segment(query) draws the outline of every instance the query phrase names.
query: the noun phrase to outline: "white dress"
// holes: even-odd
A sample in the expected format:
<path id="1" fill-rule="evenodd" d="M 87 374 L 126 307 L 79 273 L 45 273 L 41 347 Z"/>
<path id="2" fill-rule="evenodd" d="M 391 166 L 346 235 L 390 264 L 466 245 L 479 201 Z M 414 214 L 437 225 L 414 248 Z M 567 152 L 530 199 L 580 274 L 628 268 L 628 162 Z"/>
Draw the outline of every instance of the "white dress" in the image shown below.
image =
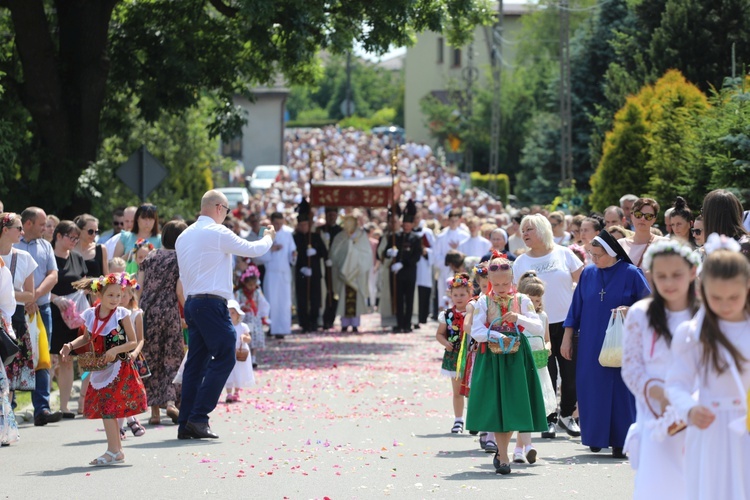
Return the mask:
<path id="1" fill-rule="evenodd" d="M 622 375 L 623 380 L 636 399 L 637 416 L 636 423 L 641 432 L 639 456 L 634 461 L 638 466 L 635 482 L 634 498 L 685 498 L 684 469 L 684 446 L 686 434 L 684 431 L 672 436 L 665 437 L 661 442 L 654 439 L 653 431 L 648 424 L 656 420 L 645 399 L 645 387 L 651 379 L 665 380 L 673 359 L 669 344 L 663 336 L 655 337 L 654 331 L 649 325 L 647 310 L 652 299 L 648 298 L 640 301 L 633 305 L 628 312 L 625 322 Z M 682 323 L 691 320 L 691 311 L 687 309 L 682 311 L 667 311 L 667 326 L 673 335 Z"/>
<path id="2" fill-rule="evenodd" d="M 271 323 L 270 334 L 275 335 L 287 335 L 291 333 L 292 325 L 292 268 L 296 246 L 291 232 L 283 229 L 276 234 L 274 245 L 280 245 L 281 249 L 274 251 L 270 251 L 254 259 L 265 265 L 266 272 L 263 285 L 263 291 L 270 305 L 270 315 Z"/>
<path id="3" fill-rule="evenodd" d="M 680 326 L 672 343 L 673 362 L 667 376 L 667 395 L 685 421 L 689 410 L 698 404 L 708 407 L 717 417 L 705 431 L 693 426 L 687 428 L 685 474 L 686 498 L 705 500 L 721 499 L 744 500 L 750 498 L 750 433 L 737 434 L 728 427 L 732 421 L 745 416 L 747 411 L 743 403 L 750 385 L 750 362 L 739 368 L 744 390 L 742 395 L 729 368 L 719 376 L 711 367 L 707 374 L 702 360 L 702 349 L 699 339 L 700 328 L 699 312 L 695 319 Z M 719 325 L 726 337 L 746 359 L 750 359 L 750 317 L 746 321 L 733 323 L 720 320 Z M 698 402 L 692 396 L 696 381 L 699 392 Z"/>
<path id="4" fill-rule="evenodd" d="M 226 381 L 225 388 L 230 389 L 247 387 L 251 387 L 256 384 L 252 367 L 252 362 L 250 358 L 245 361 L 241 361 L 237 360 L 231 373 Z M 241 335 L 251 333 L 247 324 L 241 322 L 234 326 L 236 337 L 236 349 L 239 349 L 243 344 L 241 339 Z M 250 348 L 245 344 L 244 349 Z"/>
<path id="5" fill-rule="evenodd" d="M 555 412 L 557 408 L 557 398 L 555 392 L 547 366 L 537 369 L 538 374 L 543 397 L 546 414 L 549 415 Z M 530 334 L 525 331 L 523 332 L 527 337 L 532 351 L 543 350 L 544 346 L 543 336 L 538 336 Z M 548 324 L 548 318 L 545 311 L 537 313 L 542 321 L 542 332 L 545 332 Z"/>

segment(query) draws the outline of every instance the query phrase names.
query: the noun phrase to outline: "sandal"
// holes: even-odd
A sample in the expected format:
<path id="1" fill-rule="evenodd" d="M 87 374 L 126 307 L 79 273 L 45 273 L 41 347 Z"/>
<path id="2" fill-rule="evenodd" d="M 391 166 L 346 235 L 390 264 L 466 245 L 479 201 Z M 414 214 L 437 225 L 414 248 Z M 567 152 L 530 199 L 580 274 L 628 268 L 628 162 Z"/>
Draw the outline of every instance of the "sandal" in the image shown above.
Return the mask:
<path id="1" fill-rule="evenodd" d="M 462 421 L 455 421 L 453 426 L 451 430 L 451 433 L 458 434 L 463 432 L 464 428 L 464 422 Z"/>
<path id="2" fill-rule="evenodd" d="M 499 458 L 496 454 L 493 458 L 493 464 L 497 473 L 504 475 L 511 474 L 511 469 L 510 464 L 502 462 L 501 463 Z"/>
<path id="3" fill-rule="evenodd" d="M 148 421 L 148 424 L 151 425 L 155 426 L 156 425 L 160 425 L 160 417 L 158 416 L 151 416 Z"/>
<path id="4" fill-rule="evenodd" d="M 136 420 L 129 422 L 127 424 L 134 436 L 139 437 L 145 434 L 146 431 L 144 427 Z"/>
<path id="5" fill-rule="evenodd" d="M 96 466 L 108 466 L 125 462 L 124 461 L 124 456 L 122 452 L 114 453 L 110 452 L 112 451 L 107 450 L 103 455 L 90 462 L 89 465 Z M 118 459 L 118 455 L 120 458 Z"/>
<path id="6" fill-rule="evenodd" d="M 126 439 L 127 435 L 126 436 L 126 432 L 124 428 L 119 428 L 120 436 L 121 441 Z"/>
<path id="7" fill-rule="evenodd" d="M 173 424 L 177 424 L 178 423 L 179 415 L 179 410 L 174 406 L 169 406 L 167 407 L 166 412 L 167 416 L 171 418 Z"/>

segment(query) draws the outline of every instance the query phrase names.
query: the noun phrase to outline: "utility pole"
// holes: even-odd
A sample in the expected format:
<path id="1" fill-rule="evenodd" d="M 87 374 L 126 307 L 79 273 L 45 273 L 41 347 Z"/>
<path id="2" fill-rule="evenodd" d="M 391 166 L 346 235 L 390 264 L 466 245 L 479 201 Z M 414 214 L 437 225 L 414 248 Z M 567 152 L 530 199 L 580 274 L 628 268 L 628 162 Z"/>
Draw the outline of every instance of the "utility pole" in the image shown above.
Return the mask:
<path id="1" fill-rule="evenodd" d="M 489 28 L 485 27 L 485 36 L 488 46 L 488 51 L 492 70 L 493 88 L 491 115 L 490 148 L 489 173 L 492 175 L 490 181 L 490 189 L 495 193 L 497 188 L 495 176 L 498 172 L 499 166 L 499 143 L 501 135 L 501 76 L 502 54 L 503 22 L 503 0 L 498 0 L 498 17 L 490 35 Z"/>
<path id="2" fill-rule="evenodd" d="M 561 131 L 560 148 L 561 172 L 560 187 L 568 187 L 573 179 L 572 150 L 572 122 L 571 99 L 571 78 L 570 55 L 569 22 L 570 13 L 568 0 L 560 0 L 559 6 L 560 20 L 560 86 L 559 90 Z"/>
<path id="3" fill-rule="evenodd" d="M 474 47 L 473 42 L 468 47 L 468 61 L 467 65 L 462 72 L 464 80 L 466 84 L 464 112 L 463 118 L 470 128 L 471 127 L 473 118 L 473 86 L 479 76 L 479 71 L 474 65 Z M 473 169 L 473 149 L 470 144 L 466 144 L 464 154 L 464 170 L 469 174 Z"/>

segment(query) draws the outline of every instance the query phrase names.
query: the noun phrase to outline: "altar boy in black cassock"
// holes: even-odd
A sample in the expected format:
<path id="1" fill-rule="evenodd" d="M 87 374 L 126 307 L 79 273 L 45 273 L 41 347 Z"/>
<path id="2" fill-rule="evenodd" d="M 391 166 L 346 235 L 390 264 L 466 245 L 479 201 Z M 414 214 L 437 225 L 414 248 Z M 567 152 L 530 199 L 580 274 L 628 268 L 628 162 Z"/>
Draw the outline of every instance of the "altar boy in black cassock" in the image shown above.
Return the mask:
<path id="1" fill-rule="evenodd" d="M 411 327 L 417 274 L 417 264 L 422 255 L 421 235 L 417 235 L 413 230 L 416 213 L 416 207 L 413 201 L 409 200 L 405 208 L 402 218 L 402 229 L 396 235 L 396 254 L 393 258 L 391 266 L 391 290 L 395 279 L 396 297 L 396 306 L 397 326 L 393 332 L 407 333 L 412 331 Z"/>
<path id="2" fill-rule="evenodd" d="M 327 330 L 333 327 L 338 306 L 338 295 L 334 293 L 332 271 L 330 267 L 331 261 L 326 258 L 326 267 L 325 271 L 326 287 L 325 307 L 323 315 L 323 328 Z M 342 227 L 336 223 L 339 211 L 338 207 L 332 207 L 330 206 L 325 208 L 325 214 L 326 224 L 318 229 L 320 235 L 325 241 L 326 248 L 330 249 L 333 240 L 338 233 L 342 231 Z"/>
<path id="3" fill-rule="evenodd" d="M 319 233 L 311 233 L 311 215 L 310 206 L 304 198 L 296 209 L 298 216 L 297 226 L 293 235 L 297 250 L 297 260 L 295 266 L 295 285 L 298 323 L 303 332 L 315 332 L 319 326 L 318 321 L 321 304 L 321 259 L 326 260 L 328 256 L 328 251 Z"/>

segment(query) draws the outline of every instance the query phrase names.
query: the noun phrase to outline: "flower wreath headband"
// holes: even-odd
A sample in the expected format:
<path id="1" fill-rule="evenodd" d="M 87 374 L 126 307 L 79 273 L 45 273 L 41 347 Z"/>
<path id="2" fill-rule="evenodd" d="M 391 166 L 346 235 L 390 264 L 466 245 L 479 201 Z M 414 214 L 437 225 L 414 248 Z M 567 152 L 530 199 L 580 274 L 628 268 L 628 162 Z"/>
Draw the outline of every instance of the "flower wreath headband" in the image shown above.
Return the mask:
<path id="1" fill-rule="evenodd" d="M 242 274 L 240 278 L 240 281 L 244 281 L 248 278 L 251 277 L 260 278 L 260 273 L 258 268 L 254 265 L 249 265 Z"/>
<path id="2" fill-rule="evenodd" d="M 134 276 L 127 273 L 113 273 L 106 276 L 101 276 L 92 280 L 90 287 L 94 292 L 98 292 L 110 285 L 116 284 L 120 285 L 123 289 L 130 287 L 136 290 L 140 290 L 140 286 Z"/>
<path id="3" fill-rule="evenodd" d="M 470 282 L 467 278 L 460 275 L 456 275 L 451 279 L 449 281 L 449 289 L 453 288 L 466 287 L 470 287 Z"/>
<path id="4" fill-rule="evenodd" d="M 17 216 L 17 214 L 12 212 L 7 212 L 9 213 L 6 213 L 2 220 L 2 227 L 9 227 L 15 219 Z"/>
<path id="5" fill-rule="evenodd" d="M 143 238 L 139 238 L 136 242 L 133 249 L 134 251 L 138 251 L 140 249 L 144 247 L 151 251 L 155 248 L 153 244 L 147 240 Z"/>
<path id="6" fill-rule="evenodd" d="M 691 266 L 696 267 L 700 266 L 701 262 L 700 256 L 688 246 L 673 240 L 662 240 L 650 246 L 643 257 L 643 265 L 645 269 L 650 270 L 655 256 L 671 254 L 678 255 L 688 262 Z"/>

